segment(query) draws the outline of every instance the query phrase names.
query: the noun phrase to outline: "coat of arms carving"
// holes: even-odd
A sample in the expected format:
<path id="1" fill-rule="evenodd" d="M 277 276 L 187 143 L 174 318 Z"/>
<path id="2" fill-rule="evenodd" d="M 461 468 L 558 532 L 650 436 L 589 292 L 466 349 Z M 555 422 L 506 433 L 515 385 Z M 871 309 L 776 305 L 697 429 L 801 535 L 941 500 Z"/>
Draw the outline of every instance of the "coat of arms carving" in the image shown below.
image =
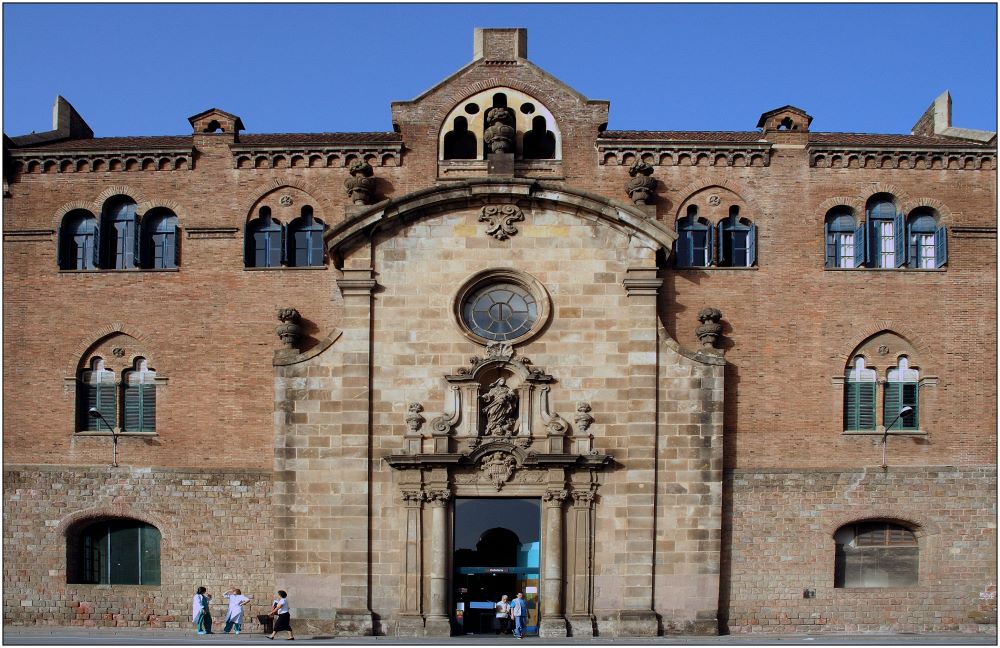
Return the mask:
<path id="1" fill-rule="evenodd" d="M 516 461 L 512 455 L 502 452 L 495 452 L 488 455 L 484 456 L 481 466 L 481 470 L 489 477 L 498 491 L 500 491 L 505 483 L 510 479 L 514 472 L 516 465 Z"/>

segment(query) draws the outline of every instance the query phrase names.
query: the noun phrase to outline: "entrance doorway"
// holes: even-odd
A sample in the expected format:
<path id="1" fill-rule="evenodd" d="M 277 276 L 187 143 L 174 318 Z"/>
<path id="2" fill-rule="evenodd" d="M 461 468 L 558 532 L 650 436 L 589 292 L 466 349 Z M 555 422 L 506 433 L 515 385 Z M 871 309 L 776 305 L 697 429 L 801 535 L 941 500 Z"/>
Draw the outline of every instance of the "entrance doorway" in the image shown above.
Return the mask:
<path id="1" fill-rule="evenodd" d="M 455 502 L 453 598 L 453 621 L 456 634 L 494 634 L 500 630 L 496 620 L 496 604 L 505 593 L 511 602 L 520 591 L 528 604 L 528 618 L 527 633 L 536 633 L 538 624 L 540 541 L 540 500 L 524 498 L 457 498 Z"/>

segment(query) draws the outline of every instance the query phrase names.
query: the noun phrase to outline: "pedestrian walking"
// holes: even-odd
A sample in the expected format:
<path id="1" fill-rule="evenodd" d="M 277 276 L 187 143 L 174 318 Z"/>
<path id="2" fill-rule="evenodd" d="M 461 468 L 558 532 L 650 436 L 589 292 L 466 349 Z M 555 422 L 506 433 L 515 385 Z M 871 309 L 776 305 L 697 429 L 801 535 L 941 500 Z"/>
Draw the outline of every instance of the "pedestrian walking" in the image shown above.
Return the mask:
<path id="1" fill-rule="evenodd" d="M 200 586 L 193 597 L 192 602 L 192 621 L 195 625 L 199 635 L 208 634 L 212 634 L 212 620 L 209 606 L 212 596 L 204 586 Z"/>
<path id="2" fill-rule="evenodd" d="M 504 634 L 508 633 L 511 619 L 510 610 L 510 604 L 508 600 L 508 595 L 503 594 L 501 601 L 497 602 L 495 606 L 496 611 L 495 616 L 495 626 L 496 634 Z"/>
<path id="3" fill-rule="evenodd" d="M 511 616 L 514 621 L 514 636 L 519 639 L 523 639 L 524 630 L 527 624 L 528 614 L 527 602 L 524 600 L 523 593 L 518 592 L 510 607 L 511 611 Z"/>
<path id="4" fill-rule="evenodd" d="M 277 632 L 282 631 L 287 631 L 289 635 L 287 640 L 294 640 L 292 629 L 290 623 L 290 610 L 287 599 L 287 592 L 279 589 L 277 593 L 278 597 L 272 604 L 271 616 L 274 617 L 273 632 L 267 637 L 273 641 Z"/>
<path id="5" fill-rule="evenodd" d="M 228 610 L 225 622 L 224 633 L 228 634 L 234 627 L 236 636 L 240 634 L 243 617 L 243 606 L 248 604 L 253 597 L 242 595 L 240 588 L 233 587 L 222 595 L 228 600 Z"/>

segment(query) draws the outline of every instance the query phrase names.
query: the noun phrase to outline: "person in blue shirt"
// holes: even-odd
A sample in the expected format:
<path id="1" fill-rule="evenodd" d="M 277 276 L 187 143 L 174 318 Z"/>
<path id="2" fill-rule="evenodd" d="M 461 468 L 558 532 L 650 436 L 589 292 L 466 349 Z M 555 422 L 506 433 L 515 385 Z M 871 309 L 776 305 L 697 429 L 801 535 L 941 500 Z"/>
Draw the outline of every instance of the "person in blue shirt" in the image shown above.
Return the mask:
<path id="1" fill-rule="evenodd" d="M 523 593 L 519 592 L 511 604 L 511 615 L 515 623 L 514 636 L 520 639 L 523 638 L 524 629 L 527 625 L 528 613 L 527 602 L 524 600 Z"/>

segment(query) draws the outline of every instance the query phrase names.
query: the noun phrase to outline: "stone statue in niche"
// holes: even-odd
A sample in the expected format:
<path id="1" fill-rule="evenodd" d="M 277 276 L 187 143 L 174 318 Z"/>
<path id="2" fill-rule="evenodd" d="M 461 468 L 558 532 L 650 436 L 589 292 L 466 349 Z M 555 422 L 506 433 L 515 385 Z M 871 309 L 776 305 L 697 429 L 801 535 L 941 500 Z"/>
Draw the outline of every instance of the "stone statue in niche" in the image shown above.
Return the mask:
<path id="1" fill-rule="evenodd" d="M 484 402 L 483 413 L 486 417 L 486 424 L 485 435 L 490 435 L 504 437 L 512 436 L 514 432 L 513 428 L 517 418 L 518 395 L 507 386 L 505 379 L 501 377 L 490 385 L 490 390 L 481 397 Z"/>

